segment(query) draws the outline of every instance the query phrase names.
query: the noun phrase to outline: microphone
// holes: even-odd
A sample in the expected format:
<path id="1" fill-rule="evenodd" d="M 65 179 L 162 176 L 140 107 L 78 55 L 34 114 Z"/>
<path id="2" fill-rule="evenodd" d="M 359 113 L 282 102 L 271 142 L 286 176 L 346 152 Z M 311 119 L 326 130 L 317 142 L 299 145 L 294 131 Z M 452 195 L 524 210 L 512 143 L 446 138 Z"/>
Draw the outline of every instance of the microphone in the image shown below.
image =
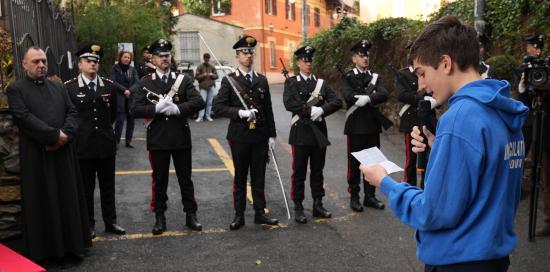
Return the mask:
<path id="1" fill-rule="evenodd" d="M 419 127 L 421 134 L 423 138 L 423 143 L 428 144 L 427 137 L 423 134 L 423 126 L 429 127 L 430 122 L 431 108 L 431 102 L 426 100 L 422 100 L 418 102 L 417 115 L 419 123 Z M 417 159 L 416 164 L 417 170 L 417 174 L 420 174 L 421 177 L 420 182 L 420 186 L 423 187 L 424 182 L 425 171 L 428 159 L 428 146 L 426 146 L 426 149 L 422 152 L 417 153 Z"/>

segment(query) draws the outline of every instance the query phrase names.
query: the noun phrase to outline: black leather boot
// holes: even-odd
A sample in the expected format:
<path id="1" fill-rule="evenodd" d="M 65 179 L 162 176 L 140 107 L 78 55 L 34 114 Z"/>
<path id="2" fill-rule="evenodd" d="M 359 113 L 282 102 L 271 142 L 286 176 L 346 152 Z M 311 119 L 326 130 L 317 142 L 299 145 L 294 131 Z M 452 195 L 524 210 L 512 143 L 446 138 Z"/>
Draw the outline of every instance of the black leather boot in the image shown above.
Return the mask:
<path id="1" fill-rule="evenodd" d="M 231 224 L 230 225 L 230 230 L 237 230 L 243 226 L 245 225 L 244 214 L 242 213 L 237 212 Z"/>
<path id="2" fill-rule="evenodd" d="M 307 218 L 304 213 L 304 209 L 302 203 L 300 202 L 295 202 L 295 221 L 301 224 L 306 224 L 307 222 Z"/>
<path id="3" fill-rule="evenodd" d="M 380 201 L 373 195 L 369 196 L 366 195 L 364 200 L 363 205 L 367 207 L 372 207 L 372 208 L 381 210 L 385 208 L 385 205 Z"/>
<path id="4" fill-rule="evenodd" d="M 94 239 L 96 236 L 96 231 L 94 226 L 90 226 L 90 235 L 91 239 Z"/>
<path id="5" fill-rule="evenodd" d="M 155 235 L 159 235 L 166 231 L 166 219 L 164 213 L 156 213 L 156 219 L 155 224 L 152 230 L 152 234 Z"/>
<path id="6" fill-rule="evenodd" d="M 363 208 L 360 202 L 360 198 L 358 194 L 352 194 L 350 198 L 350 208 L 354 211 L 358 212 L 362 212 L 363 210 Z"/>
<path id="7" fill-rule="evenodd" d="M 202 230 L 202 226 L 198 221 L 196 213 L 187 213 L 186 216 L 186 226 L 195 231 L 200 231 Z"/>
<path id="8" fill-rule="evenodd" d="M 105 231 L 111 233 L 119 235 L 123 235 L 126 234 L 126 230 L 120 226 L 115 223 L 106 223 L 105 226 Z"/>
<path id="9" fill-rule="evenodd" d="M 259 224 L 276 225 L 278 224 L 278 220 L 274 218 L 270 218 L 266 216 L 264 211 L 262 210 L 257 210 L 255 214 L 254 224 Z"/>
<path id="10" fill-rule="evenodd" d="M 323 218 L 329 218 L 331 217 L 331 213 L 326 210 L 323 206 L 322 202 L 322 198 L 316 198 L 315 200 L 314 198 L 313 211 L 313 215 L 314 217 Z"/>

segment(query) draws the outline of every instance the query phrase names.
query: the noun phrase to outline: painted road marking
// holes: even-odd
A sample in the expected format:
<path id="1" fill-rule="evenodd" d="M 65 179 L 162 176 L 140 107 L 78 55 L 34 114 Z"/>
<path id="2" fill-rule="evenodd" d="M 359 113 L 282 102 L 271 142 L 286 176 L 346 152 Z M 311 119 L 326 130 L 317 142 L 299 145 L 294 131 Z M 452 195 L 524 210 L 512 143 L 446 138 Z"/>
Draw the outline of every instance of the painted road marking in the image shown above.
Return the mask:
<path id="1" fill-rule="evenodd" d="M 153 170 L 132 170 L 128 171 L 116 171 L 115 174 L 118 175 L 132 175 L 147 174 L 151 174 Z M 200 173 L 207 172 L 222 172 L 229 171 L 229 169 L 225 168 L 194 168 L 196 169 L 192 169 L 192 172 Z M 175 169 L 170 169 L 169 172 L 171 173 L 175 173 Z"/>

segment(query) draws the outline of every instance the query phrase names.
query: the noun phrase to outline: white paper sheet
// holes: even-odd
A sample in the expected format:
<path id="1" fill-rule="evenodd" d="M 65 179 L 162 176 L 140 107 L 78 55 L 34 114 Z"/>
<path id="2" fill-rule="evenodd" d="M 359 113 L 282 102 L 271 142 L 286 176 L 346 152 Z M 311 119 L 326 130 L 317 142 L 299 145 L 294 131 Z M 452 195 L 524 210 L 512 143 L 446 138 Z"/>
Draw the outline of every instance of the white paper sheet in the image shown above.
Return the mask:
<path id="1" fill-rule="evenodd" d="M 358 152 L 353 152 L 351 153 L 360 163 L 365 165 L 376 164 L 380 165 L 390 174 L 404 170 L 394 163 L 388 160 L 382 152 L 376 147 L 372 147 Z"/>

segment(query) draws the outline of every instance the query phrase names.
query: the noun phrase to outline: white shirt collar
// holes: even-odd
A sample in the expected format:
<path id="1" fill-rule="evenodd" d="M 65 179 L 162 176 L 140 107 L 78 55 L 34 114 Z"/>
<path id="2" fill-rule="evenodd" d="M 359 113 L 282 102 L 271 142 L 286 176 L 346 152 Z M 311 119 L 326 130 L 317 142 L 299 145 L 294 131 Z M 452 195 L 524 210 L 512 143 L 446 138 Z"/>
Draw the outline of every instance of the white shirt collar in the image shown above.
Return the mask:
<path id="1" fill-rule="evenodd" d="M 165 73 L 163 73 L 159 70 L 157 68 L 156 72 L 159 77 L 159 79 L 163 79 L 161 78 L 166 75 L 168 79 L 170 75 L 170 69 Z"/>
<path id="2" fill-rule="evenodd" d="M 311 79 L 316 80 L 316 79 L 315 75 L 311 74 L 308 76 L 307 76 L 301 72 L 300 73 L 301 77 L 305 80 L 309 79 L 307 78 Z"/>
<path id="3" fill-rule="evenodd" d="M 97 83 L 98 79 L 97 74 L 94 79 L 91 79 L 93 80 L 87 78 L 84 74 L 81 74 L 81 76 L 84 82 L 85 86 L 89 86 L 90 81 L 91 82 L 94 82 L 96 88 L 98 85 Z"/>

